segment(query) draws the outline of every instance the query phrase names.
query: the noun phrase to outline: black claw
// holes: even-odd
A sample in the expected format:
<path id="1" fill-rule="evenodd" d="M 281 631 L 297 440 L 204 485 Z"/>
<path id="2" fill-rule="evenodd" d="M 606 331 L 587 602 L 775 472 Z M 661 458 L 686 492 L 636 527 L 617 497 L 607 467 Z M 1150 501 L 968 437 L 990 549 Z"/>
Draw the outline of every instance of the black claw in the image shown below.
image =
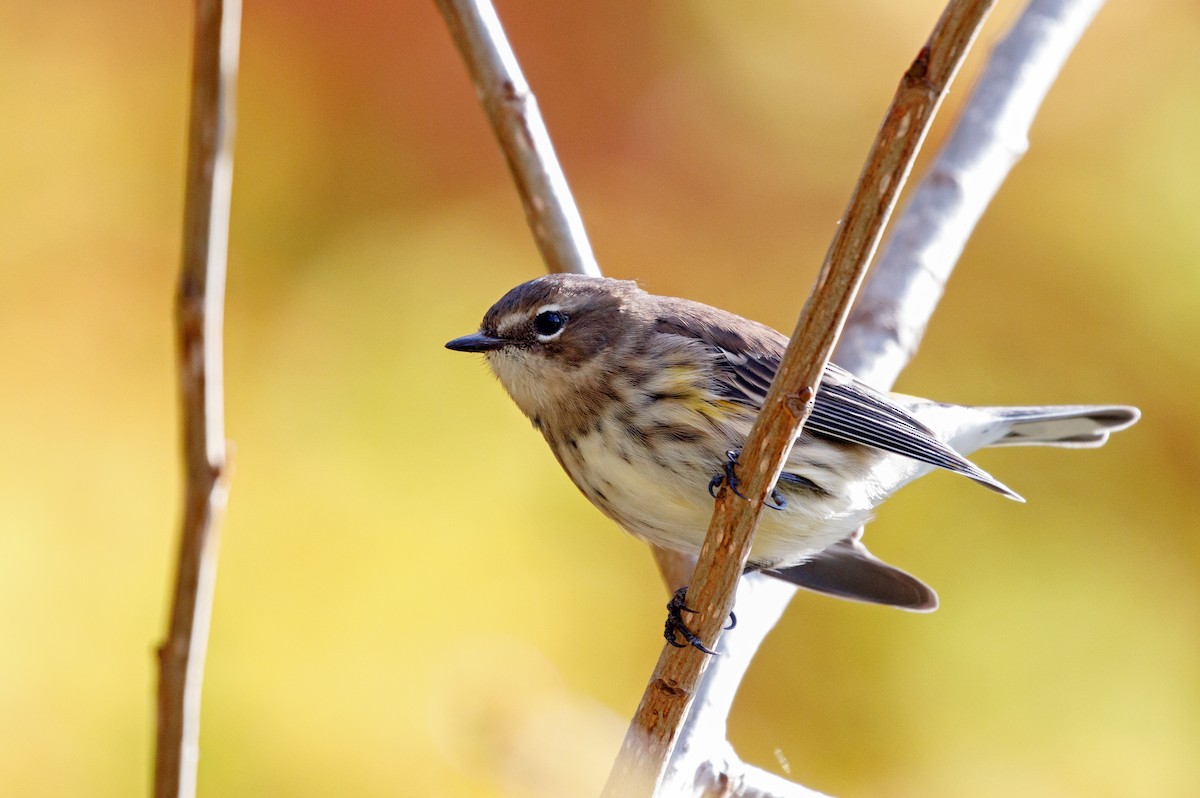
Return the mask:
<path id="1" fill-rule="evenodd" d="M 742 494 L 738 488 L 740 481 L 735 472 L 738 458 L 740 455 L 740 450 L 730 450 L 726 452 L 726 461 L 724 465 L 724 475 L 726 482 L 733 493 L 740 498 L 746 501 L 747 497 Z"/>
<path id="2" fill-rule="evenodd" d="M 723 472 L 716 475 L 709 482 L 707 488 L 710 495 L 715 499 L 722 484 L 727 484 L 733 493 L 744 500 L 748 498 L 739 491 L 740 481 L 736 475 L 735 470 L 741 450 L 728 450 L 726 454 L 726 461 L 723 467 Z M 764 502 L 764 507 L 779 511 L 785 510 L 789 502 L 776 488 L 772 488 L 770 496 L 770 502 Z"/>
<path id="3" fill-rule="evenodd" d="M 681 648 L 689 645 L 709 655 L 715 655 L 716 652 L 706 647 L 697 635 L 690 630 L 682 619 L 682 612 L 696 612 L 685 605 L 685 598 L 687 589 L 685 585 L 677 591 L 667 605 L 668 615 L 664 628 L 664 636 L 667 642 L 675 647 Z M 682 643 L 678 641 L 677 635 L 682 637 L 686 642 Z"/>
<path id="4" fill-rule="evenodd" d="M 788 503 L 787 500 L 777 489 L 773 488 L 770 497 L 772 503 L 764 503 L 764 506 L 770 509 L 781 511 L 786 509 Z"/>
<path id="5" fill-rule="evenodd" d="M 711 497 L 715 499 L 719 489 L 725 480 L 725 475 L 722 473 L 717 473 L 710 481 L 708 485 L 708 491 Z"/>
<path id="6" fill-rule="evenodd" d="M 668 615 L 664 628 L 664 636 L 667 642 L 678 649 L 689 645 L 709 655 L 715 655 L 716 652 L 706 647 L 697 635 L 690 630 L 681 617 L 684 612 L 695 613 L 696 611 L 686 606 L 685 602 L 687 587 L 685 586 L 677 590 L 667 605 Z M 731 630 L 737 626 L 737 619 L 735 613 L 731 612 L 729 616 L 729 623 L 723 631 Z M 683 638 L 684 642 L 679 642 L 677 635 Z"/>
<path id="7" fill-rule="evenodd" d="M 740 450 L 728 450 L 726 454 L 726 459 L 722 472 L 715 475 L 708 484 L 708 491 L 714 499 L 722 484 L 726 484 L 735 495 L 743 499 L 747 499 L 738 489 L 740 481 L 736 475 L 735 469 Z"/>

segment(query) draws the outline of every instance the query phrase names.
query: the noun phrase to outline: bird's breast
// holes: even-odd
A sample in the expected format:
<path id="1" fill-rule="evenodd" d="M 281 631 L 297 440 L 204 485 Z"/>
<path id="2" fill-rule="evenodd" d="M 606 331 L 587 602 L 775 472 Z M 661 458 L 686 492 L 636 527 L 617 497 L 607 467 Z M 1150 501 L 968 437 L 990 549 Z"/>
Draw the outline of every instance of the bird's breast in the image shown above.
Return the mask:
<path id="1" fill-rule="evenodd" d="M 552 428 L 542 430 L 563 467 L 579 490 L 600 510 L 634 536 L 658 546 L 694 554 L 699 551 L 713 513 L 713 500 L 708 491 L 709 481 L 723 470 L 727 451 L 740 446 L 743 424 L 730 425 L 728 429 L 714 427 L 710 416 L 701 412 L 646 414 L 641 425 L 632 422 L 626 407 L 615 407 L 600 416 L 587 430 L 559 436 Z M 781 487 L 789 501 L 785 510 L 764 509 L 751 555 L 753 563 L 765 565 L 795 564 L 852 533 L 869 516 L 869 507 L 858 507 L 853 496 Z"/>

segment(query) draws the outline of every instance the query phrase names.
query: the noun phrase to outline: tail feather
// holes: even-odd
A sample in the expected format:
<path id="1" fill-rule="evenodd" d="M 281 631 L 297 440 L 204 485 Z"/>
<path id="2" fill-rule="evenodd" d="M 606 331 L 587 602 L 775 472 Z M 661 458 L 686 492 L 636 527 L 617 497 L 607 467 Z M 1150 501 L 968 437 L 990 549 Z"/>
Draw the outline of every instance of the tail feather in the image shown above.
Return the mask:
<path id="1" fill-rule="evenodd" d="M 1082 448 L 1101 446 L 1111 434 L 1138 422 L 1140 410 L 1126 406 L 1046 406 L 965 408 L 928 402 L 923 407 L 922 418 L 933 421 L 932 426 L 941 430 L 954 425 L 937 425 L 935 413 L 942 413 L 941 420 L 958 420 L 957 434 L 948 435 L 951 445 L 964 454 L 983 446 L 1041 445 Z M 766 574 L 810 590 L 841 598 L 891 606 L 917 612 L 933 611 L 939 602 L 936 593 L 919 579 L 874 557 L 861 542 L 863 529 L 859 529 L 855 534 L 817 553 L 802 564 L 784 568 L 763 570 Z M 1011 498 L 1023 500 L 988 474 L 961 457 L 948 463 L 927 461 L 964 475 Z M 967 415 L 965 424 L 963 410 L 977 411 Z M 919 474 L 914 470 L 909 479 Z"/>
<path id="2" fill-rule="evenodd" d="M 768 575 L 810 590 L 846 599 L 891 606 L 917 612 L 930 612 L 938 607 L 937 594 L 919 579 L 882 561 L 870 553 L 861 543 L 861 528 L 855 535 L 838 542 L 815 555 L 803 564 L 781 569 L 763 571 Z"/>
<path id="3" fill-rule="evenodd" d="M 1047 406 L 1031 407 L 991 408 L 993 412 L 1011 425 L 1006 435 L 990 445 L 995 446 L 1044 445 L 1074 448 L 1094 448 L 1104 444 L 1111 433 L 1122 430 L 1134 424 L 1141 416 L 1137 408 L 1125 406 Z"/>

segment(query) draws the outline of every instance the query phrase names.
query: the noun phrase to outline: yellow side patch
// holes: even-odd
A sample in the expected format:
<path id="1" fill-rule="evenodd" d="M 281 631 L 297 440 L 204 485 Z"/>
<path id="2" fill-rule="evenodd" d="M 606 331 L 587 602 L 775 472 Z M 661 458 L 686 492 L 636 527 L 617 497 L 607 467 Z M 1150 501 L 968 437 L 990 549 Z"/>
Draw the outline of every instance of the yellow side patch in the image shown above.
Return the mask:
<path id="1" fill-rule="evenodd" d="M 667 366 L 659 374 L 660 380 L 658 391 L 679 396 L 678 401 L 684 408 L 713 420 L 720 420 L 741 409 L 738 404 L 730 400 L 719 398 L 710 391 L 697 387 L 707 381 L 707 375 L 702 374 L 701 370 L 685 364 Z"/>

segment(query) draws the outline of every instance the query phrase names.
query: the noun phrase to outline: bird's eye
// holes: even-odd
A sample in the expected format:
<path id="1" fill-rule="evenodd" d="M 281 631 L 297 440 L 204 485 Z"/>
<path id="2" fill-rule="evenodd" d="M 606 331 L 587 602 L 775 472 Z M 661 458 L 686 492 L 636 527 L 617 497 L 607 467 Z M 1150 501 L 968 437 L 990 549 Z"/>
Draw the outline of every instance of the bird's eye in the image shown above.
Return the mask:
<path id="1" fill-rule="evenodd" d="M 565 326 L 567 319 L 562 313 L 552 310 L 548 310 L 540 313 L 534 318 L 534 329 L 539 338 L 547 340 L 557 336 Z"/>

